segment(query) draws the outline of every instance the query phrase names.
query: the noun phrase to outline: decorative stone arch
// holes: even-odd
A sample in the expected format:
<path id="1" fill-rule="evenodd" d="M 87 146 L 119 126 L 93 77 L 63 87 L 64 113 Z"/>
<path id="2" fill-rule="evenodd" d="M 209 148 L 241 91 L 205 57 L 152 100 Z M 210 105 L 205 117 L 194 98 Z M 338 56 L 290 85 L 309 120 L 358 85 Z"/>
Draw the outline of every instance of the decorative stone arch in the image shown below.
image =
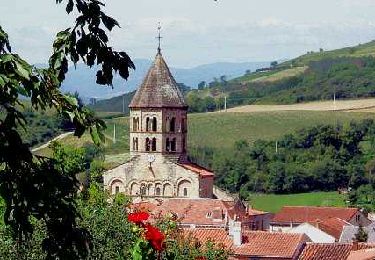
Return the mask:
<path id="1" fill-rule="evenodd" d="M 110 193 L 112 194 L 116 194 L 121 192 L 125 192 L 125 187 L 123 181 L 117 178 L 113 179 L 110 183 Z"/>
<path id="2" fill-rule="evenodd" d="M 155 184 L 153 183 L 148 183 L 147 186 L 147 195 L 150 196 L 154 196 L 155 190 Z"/>
<path id="3" fill-rule="evenodd" d="M 135 181 L 134 181 L 130 183 L 129 186 L 129 194 L 132 196 L 136 196 L 140 195 L 140 185 Z"/>
<path id="4" fill-rule="evenodd" d="M 189 197 L 191 195 L 192 189 L 192 183 L 191 181 L 186 179 L 183 179 L 179 181 L 177 185 L 177 196 L 180 197 Z"/>
<path id="5" fill-rule="evenodd" d="M 161 182 L 156 182 L 155 185 L 155 196 L 162 196 L 163 194 L 163 186 Z"/>
<path id="6" fill-rule="evenodd" d="M 173 195 L 173 185 L 171 183 L 167 182 L 163 184 L 163 196 L 166 197 L 172 197 Z"/>

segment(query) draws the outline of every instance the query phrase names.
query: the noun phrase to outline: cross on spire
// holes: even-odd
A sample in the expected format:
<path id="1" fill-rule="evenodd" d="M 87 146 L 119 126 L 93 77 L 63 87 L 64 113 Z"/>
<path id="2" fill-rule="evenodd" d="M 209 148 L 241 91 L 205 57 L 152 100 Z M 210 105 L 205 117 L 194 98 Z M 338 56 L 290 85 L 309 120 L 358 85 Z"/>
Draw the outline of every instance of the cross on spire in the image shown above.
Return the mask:
<path id="1" fill-rule="evenodd" d="M 158 36 L 156 37 L 158 40 L 158 54 L 161 54 L 161 39 L 164 37 L 161 37 L 161 25 L 159 21 L 158 28 L 157 27 L 158 31 Z"/>

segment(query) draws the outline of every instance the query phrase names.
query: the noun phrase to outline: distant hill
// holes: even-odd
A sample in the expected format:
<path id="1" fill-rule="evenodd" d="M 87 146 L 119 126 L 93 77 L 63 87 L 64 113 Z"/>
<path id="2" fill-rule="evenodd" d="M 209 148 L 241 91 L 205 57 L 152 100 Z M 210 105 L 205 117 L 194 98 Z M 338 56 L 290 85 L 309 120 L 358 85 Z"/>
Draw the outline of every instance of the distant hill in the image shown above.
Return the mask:
<path id="1" fill-rule="evenodd" d="M 227 81 L 220 82 L 210 82 L 209 87 L 199 90 L 192 90 L 187 96 L 188 103 L 192 112 L 201 112 L 217 110 L 224 107 L 224 96 L 227 96 L 227 105 L 231 107 L 250 104 L 288 104 L 299 103 L 318 100 L 326 100 L 333 99 L 334 95 L 339 99 L 355 99 L 360 98 L 375 97 L 375 40 L 368 43 L 346 48 L 329 51 L 310 52 L 294 59 L 278 64 L 271 68 L 264 68 L 258 71 L 241 76 Z"/>
<path id="2" fill-rule="evenodd" d="M 151 60 L 139 59 L 135 59 L 134 62 L 137 70 L 131 72 L 129 79 L 126 81 L 118 76 L 114 76 L 113 88 L 97 85 L 95 82 L 95 78 L 96 72 L 95 68 L 90 69 L 90 68 L 82 64 L 77 64 L 77 68 L 71 67 L 62 87 L 63 91 L 75 92 L 76 91 L 86 100 L 92 97 L 103 99 L 121 95 L 134 90 L 140 85 L 152 62 Z M 182 83 L 193 88 L 196 88 L 199 82 L 204 81 L 208 82 L 223 75 L 224 75 L 228 78 L 238 77 L 244 74 L 246 70 L 254 71 L 258 68 L 266 66 L 270 63 L 268 62 L 254 62 L 232 63 L 218 62 L 220 63 L 215 63 L 203 65 L 188 69 L 176 68 L 170 68 L 175 77 L 177 82 Z"/>

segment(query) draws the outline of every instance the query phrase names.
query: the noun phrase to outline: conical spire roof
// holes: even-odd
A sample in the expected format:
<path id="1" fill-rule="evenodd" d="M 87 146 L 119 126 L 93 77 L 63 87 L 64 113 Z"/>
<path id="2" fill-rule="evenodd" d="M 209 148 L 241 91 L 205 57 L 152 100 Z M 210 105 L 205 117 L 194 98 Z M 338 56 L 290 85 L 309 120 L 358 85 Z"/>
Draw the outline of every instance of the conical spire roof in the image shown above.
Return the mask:
<path id="1" fill-rule="evenodd" d="M 159 108 L 163 107 L 178 108 L 183 108 L 187 107 L 182 94 L 177 85 L 177 84 L 170 71 L 160 52 L 156 56 L 153 64 L 149 70 L 142 84 L 138 89 L 131 102 L 129 106 L 131 108 Z"/>

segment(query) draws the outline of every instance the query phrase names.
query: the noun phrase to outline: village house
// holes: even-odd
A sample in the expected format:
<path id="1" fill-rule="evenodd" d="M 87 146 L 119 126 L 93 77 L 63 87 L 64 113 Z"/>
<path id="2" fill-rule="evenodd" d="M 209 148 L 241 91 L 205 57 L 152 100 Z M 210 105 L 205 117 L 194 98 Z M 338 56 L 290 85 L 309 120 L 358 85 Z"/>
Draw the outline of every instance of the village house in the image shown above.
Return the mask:
<path id="1" fill-rule="evenodd" d="M 204 245 L 207 241 L 214 241 L 217 245 L 222 245 L 231 252 L 229 259 L 266 259 L 293 260 L 298 258 L 305 245 L 309 240 L 304 234 L 275 233 L 260 231 L 241 230 L 241 226 L 240 223 L 234 223 L 229 229 L 229 231 L 222 229 L 184 229 L 185 237 L 194 238 Z"/>
<path id="2" fill-rule="evenodd" d="M 250 230 L 268 230 L 269 224 L 272 217 L 272 214 L 266 212 L 254 210 L 249 208 L 239 200 L 231 201 L 226 201 L 219 199 L 213 199 L 201 198 L 197 199 L 181 198 L 172 198 L 168 199 L 147 201 L 132 204 L 132 210 L 146 211 L 155 217 L 162 215 L 171 214 L 175 216 L 178 220 L 180 227 L 187 228 L 229 228 L 230 223 L 236 222 L 240 222 L 243 229 Z"/>
<path id="3" fill-rule="evenodd" d="M 329 219 L 336 218 L 346 222 L 355 226 L 368 226 L 371 222 L 367 217 L 360 209 L 356 208 L 325 207 L 305 206 L 285 206 L 277 213 L 274 216 L 270 223 L 270 231 L 277 232 L 284 232 L 290 229 L 298 226 L 303 223 L 312 223 L 323 222 L 328 220 Z M 332 223 L 328 226 L 332 226 L 335 224 Z"/>

